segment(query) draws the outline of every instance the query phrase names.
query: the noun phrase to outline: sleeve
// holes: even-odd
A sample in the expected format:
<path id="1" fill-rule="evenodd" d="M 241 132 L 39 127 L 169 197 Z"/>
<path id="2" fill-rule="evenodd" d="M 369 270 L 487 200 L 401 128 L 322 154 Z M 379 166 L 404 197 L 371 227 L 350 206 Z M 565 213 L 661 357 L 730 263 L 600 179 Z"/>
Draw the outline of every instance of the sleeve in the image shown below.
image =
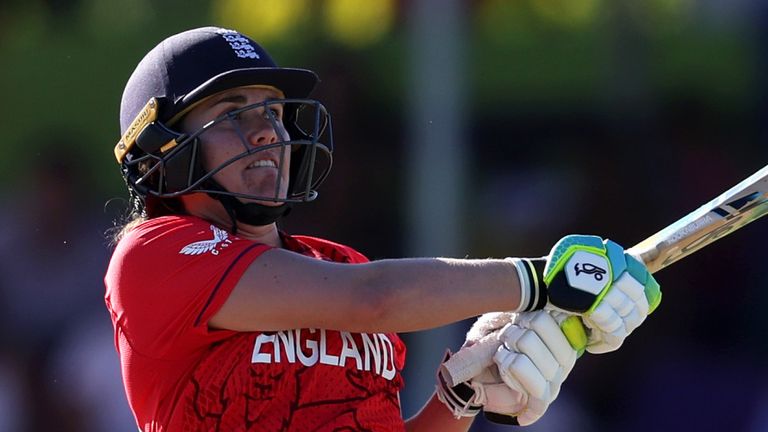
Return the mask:
<path id="1" fill-rule="evenodd" d="M 319 252 L 321 256 L 326 257 L 332 261 L 336 262 L 357 264 L 369 262 L 369 259 L 364 255 L 351 247 L 323 239 L 307 236 L 295 235 L 294 238 L 304 244 L 308 245 Z"/>
<path id="2" fill-rule="evenodd" d="M 201 220 L 173 217 L 149 221 L 129 233 L 116 248 L 106 276 L 107 294 L 116 322 L 122 329 L 133 349 L 145 356 L 161 359 L 172 359 L 183 357 L 235 334 L 231 331 L 208 329 L 208 322 L 224 303 L 250 263 L 271 247 L 235 237 Z"/>

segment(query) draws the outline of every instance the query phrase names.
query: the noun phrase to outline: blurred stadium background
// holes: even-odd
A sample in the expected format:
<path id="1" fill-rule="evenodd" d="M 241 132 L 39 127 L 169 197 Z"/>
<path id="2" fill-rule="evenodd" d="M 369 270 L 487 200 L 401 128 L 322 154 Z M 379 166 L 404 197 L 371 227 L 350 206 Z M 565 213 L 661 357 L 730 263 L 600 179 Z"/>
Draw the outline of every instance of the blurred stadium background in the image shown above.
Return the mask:
<path id="1" fill-rule="evenodd" d="M 354 246 L 372 258 L 429 255 L 485 257 L 544 255 L 560 236 L 570 233 L 599 233 L 631 246 L 768 163 L 766 127 L 768 3 L 754 0 L 227 0 L 4 0 L 0 6 L 0 333 L 0 431 L 135 431 L 123 394 L 101 282 L 110 252 L 103 236 L 127 198 L 111 151 L 118 138 L 118 108 L 123 85 L 141 56 L 164 37 L 181 30 L 211 24 L 238 29 L 263 43 L 281 65 L 314 68 L 324 80 L 316 94 L 333 114 L 336 149 L 334 169 L 317 202 L 296 208 L 282 225 L 288 232 L 320 235 Z M 552 408 L 530 431 L 768 431 L 768 276 L 766 272 L 768 223 L 758 222 L 657 275 L 665 295 L 661 307 L 618 353 L 583 356 Z M 428 333 L 405 335 L 409 343 L 407 386 L 402 396 L 405 414 L 411 416 L 431 392 L 434 369 L 445 347 L 458 348 L 469 321 Z M 478 420 L 474 431 L 503 430 Z"/>

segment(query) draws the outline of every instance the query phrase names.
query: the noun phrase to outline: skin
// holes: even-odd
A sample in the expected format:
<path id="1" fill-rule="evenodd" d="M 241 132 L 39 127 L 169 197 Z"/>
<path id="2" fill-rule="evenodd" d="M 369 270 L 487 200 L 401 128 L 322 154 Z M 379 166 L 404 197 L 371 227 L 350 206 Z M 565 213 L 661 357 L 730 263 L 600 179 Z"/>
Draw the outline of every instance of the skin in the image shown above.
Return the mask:
<path id="1" fill-rule="evenodd" d="M 260 196 L 273 196 L 278 175 L 282 178 L 278 196 L 284 198 L 287 193 L 289 182 L 290 150 L 275 148 L 262 151 L 237 161 L 214 175 L 214 179 L 222 186 L 231 192 L 245 193 Z M 180 124 L 180 129 L 187 132 L 195 131 L 212 120 L 230 111 L 270 99 L 280 99 L 284 97 L 278 90 L 258 87 L 241 87 L 219 93 L 200 103 L 183 118 Z M 217 167 L 223 162 L 244 151 L 243 143 L 234 126 L 228 122 L 223 122 L 201 135 L 203 166 L 207 170 Z M 275 131 L 269 121 L 265 118 L 263 108 L 259 108 L 242 114 L 240 121 L 241 131 L 250 145 L 261 146 L 276 143 L 280 136 L 288 138 L 286 130 Z M 210 221 L 216 225 L 225 229 L 231 223 L 229 217 L 221 203 L 205 194 L 192 194 L 181 198 L 189 213 Z M 255 241 L 277 247 L 281 244 L 276 225 L 254 226 L 238 223 L 238 235 Z M 260 160 L 273 160 L 279 168 L 268 167 L 248 168 L 252 163 Z M 282 120 L 282 107 L 276 105 L 269 108 L 277 110 L 276 117 Z M 280 203 L 273 201 L 255 201 L 264 205 L 274 206 Z M 278 164 L 282 156 L 284 163 Z"/>
<path id="2" fill-rule="evenodd" d="M 480 260 L 436 258 L 391 259 L 352 265 L 317 260 L 283 249 L 276 224 L 253 226 L 238 222 L 238 236 L 275 247 L 257 258 L 241 278 L 225 303 L 209 322 L 209 327 L 241 331 L 270 331 L 294 328 L 318 328 L 341 329 L 354 332 L 408 332 L 438 327 L 490 311 L 513 310 L 518 307 L 520 290 L 516 272 L 512 264 L 503 260 Z M 248 165 L 258 159 L 279 157 L 275 151 L 258 152 L 217 173 L 216 180 L 229 191 L 273 195 L 278 174 L 283 177 L 280 193 L 283 198 L 287 190 L 288 164 L 281 169 L 267 168 L 248 169 Z M 273 90 L 249 87 L 230 90 L 211 97 L 190 111 L 180 124 L 183 130 L 192 131 L 225 112 L 281 95 Z M 455 419 L 434 395 L 421 411 L 406 423 L 408 431 L 467 431 L 473 419 Z M 205 133 L 203 144 L 206 169 L 244 150 L 239 137 L 231 127 Z M 194 194 L 182 197 L 187 212 L 209 221 L 223 229 L 229 229 L 231 221 L 220 203 L 204 194 Z M 269 122 L 258 116 L 250 116 L 244 123 L 244 133 L 250 145 L 259 146 L 275 142 L 283 131 L 275 131 Z"/>

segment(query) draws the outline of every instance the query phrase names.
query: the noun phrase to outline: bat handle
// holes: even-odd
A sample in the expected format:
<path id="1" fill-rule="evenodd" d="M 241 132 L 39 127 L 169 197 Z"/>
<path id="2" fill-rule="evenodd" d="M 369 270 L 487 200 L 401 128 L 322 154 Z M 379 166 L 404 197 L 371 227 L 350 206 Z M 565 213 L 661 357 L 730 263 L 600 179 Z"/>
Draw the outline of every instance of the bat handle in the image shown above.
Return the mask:
<path id="1" fill-rule="evenodd" d="M 470 380 L 481 373 L 485 368 L 493 364 L 493 357 L 501 343 L 493 333 L 482 338 L 473 345 L 461 349 L 441 365 L 439 373 L 448 386 L 453 387 L 459 384 Z M 484 416 L 488 421 L 499 424 L 516 425 L 518 424 L 515 417 L 491 412 L 484 412 Z"/>
<path id="2" fill-rule="evenodd" d="M 660 254 L 658 250 L 655 246 L 646 244 L 645 242 L 642 242 L 626 250 L 625 252 L 641 262 L 647 268 L 650 273 L 655 273 L 663 268 L 664 266 L 660 259 Z"/>
<path id="3" fill-rule="evenodd" d="M 440 374 L 447 384 L 451 387 L 470 380 L 481 373 L 485 368 L 493 364 L 493 357 L 499 347 L 500 343 L 496 335 L 492 333 L 480 339 L 473 345 L 461 349 L 440 366 Z"/>

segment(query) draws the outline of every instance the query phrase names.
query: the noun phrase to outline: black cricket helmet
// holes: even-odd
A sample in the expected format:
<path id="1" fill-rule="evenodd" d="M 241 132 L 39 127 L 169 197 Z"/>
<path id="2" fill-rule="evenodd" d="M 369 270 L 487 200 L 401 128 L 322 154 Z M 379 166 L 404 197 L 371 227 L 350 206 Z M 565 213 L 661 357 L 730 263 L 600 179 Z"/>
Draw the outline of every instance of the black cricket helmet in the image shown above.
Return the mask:
<path id="1" fill-rule="evenodd" d="M 114 152 L 130 191 L 143 202 L 149 197 L 170 198 L 193 192 L 205 192 L 220 200 L 233 218 L 254 224 L 270 223 L 285 211 L 251 202 L 244 204 L 240 199 L 289 203 L 311 201 L 317 197 L 316 189 L 328 174 L 331 167 L 333 149 L 330 116 L 321 102 L 308 97 L 319 80 L 316 74 L 310 70 L 278 67 L 266 51 L 253 40 L 235 31 L 214 27 L 203 27 L 176 34 L 162 41 L 142 59 L 127 82 L 122 98 L 120 112 L 121 137 Z M 274 196 L 256 196 L 228 191 L 214 182 L 213 175 L 236 161 L 260 151 L 278 146 L 291 149 L 290 186 L 287 196 L 279 196 L 280 183 L 276 184 Z M 245 86 L 265 86 L 279 90 L 285 97 L 239 108 L 215 119 L 196 131 L 181 131 L 174 128 L 181 117 L 203 100 L 222 91 Z M 200 139 L 208 130 L 228 121 L 237 130 L 243 145 L 243 152 L 219 166 L 205 170 L 202 165 Z M 261 110 L 276 130 L 283 129 L 289 134 L 277 133 L 279 143 L 263 146 L 252 146 L 238 126 L 238 118 L 247 110 Z M 284 105 L 282 125 L 267 106 L 275 103 Z"/>

